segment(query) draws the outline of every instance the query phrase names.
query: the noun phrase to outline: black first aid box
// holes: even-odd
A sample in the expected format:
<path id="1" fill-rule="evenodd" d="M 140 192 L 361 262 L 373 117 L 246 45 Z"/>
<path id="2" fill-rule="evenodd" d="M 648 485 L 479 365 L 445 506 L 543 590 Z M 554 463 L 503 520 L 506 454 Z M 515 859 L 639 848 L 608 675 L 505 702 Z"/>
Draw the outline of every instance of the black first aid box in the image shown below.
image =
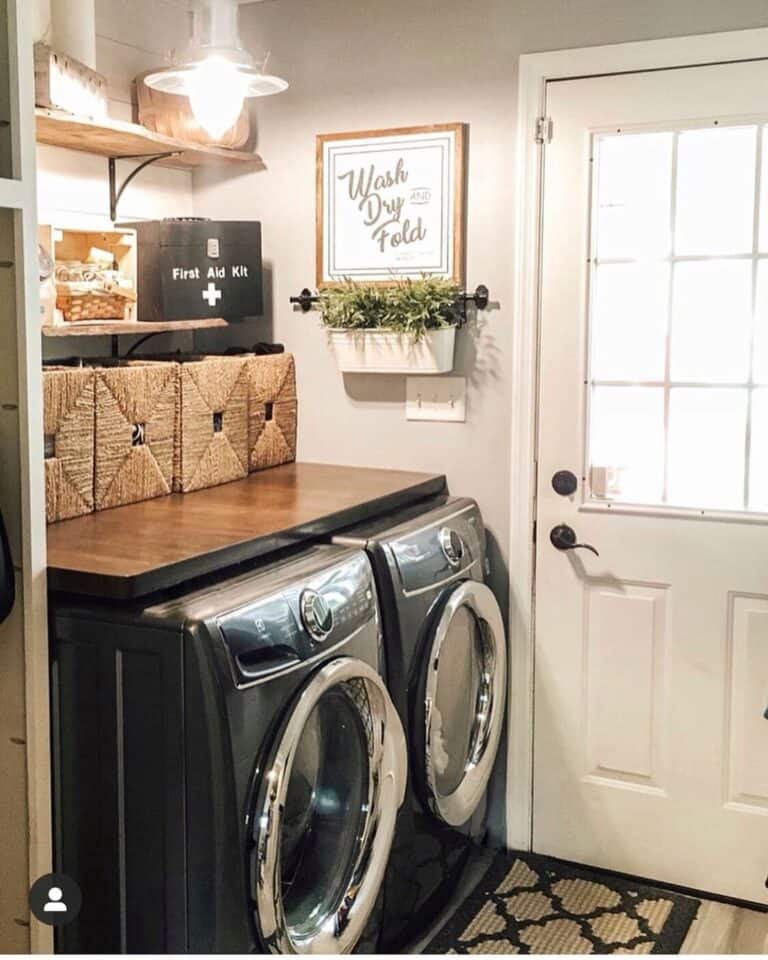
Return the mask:
<path id="1" fill-rule="evenodd" d="M 137 231 L 138 243 L 137 320 L 154 322 L 214 318 L 236 319 L 261 316 L 263 312 L 263 283 L 260 221 L 163 220 L 120 224 Z"/>

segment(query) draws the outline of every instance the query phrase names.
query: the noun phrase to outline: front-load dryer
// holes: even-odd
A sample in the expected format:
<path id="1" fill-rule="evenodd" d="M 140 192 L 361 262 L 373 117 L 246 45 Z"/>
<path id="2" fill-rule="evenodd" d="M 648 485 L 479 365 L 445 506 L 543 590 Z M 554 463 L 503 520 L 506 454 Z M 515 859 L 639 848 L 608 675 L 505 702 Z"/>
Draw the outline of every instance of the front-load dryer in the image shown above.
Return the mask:
<path id="1" fill-rule="evenodd" d="M 384 877 L 407 779 L 402 725 L 382 679 L 380 619 L 370 561 L 364 552 L 334 547 L 317 547 L 279 564 L 135 607 L 58 603 L 53 607 L 56 867 L 79 883 L 84 898 L 78 919 L 59 929 L 58 950 L 81 953 L 332 953 L 371 950 L 377 938 Z"/>
<path id="2" fill-rule="evenodd" d="M 383 616 L 388 685 L 405 728 L 409 758 L 409 793 L 400 815 L 385 890 L 381 950 L 398 950 L 420 937 L 456 889 L 472 845 L 483 834 L 486 795 L 503 726 L 507 676 L 506 634 L 498 602 L 485 582 L 486 538 L 482 515 L 474 500 L 440 497 L 399 513 L 343 532 L 334 542 L 366 550 L 373 563 Z"/>

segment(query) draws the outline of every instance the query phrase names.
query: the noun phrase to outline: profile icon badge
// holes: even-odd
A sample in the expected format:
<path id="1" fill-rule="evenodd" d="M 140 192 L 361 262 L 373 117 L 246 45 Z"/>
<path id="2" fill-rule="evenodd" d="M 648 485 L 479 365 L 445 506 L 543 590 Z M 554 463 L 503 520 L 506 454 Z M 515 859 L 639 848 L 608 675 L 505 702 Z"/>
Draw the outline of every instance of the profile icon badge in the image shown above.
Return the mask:
<path id="1" fill-rule="evenodd" d="M 72 922 L 79 914 L 82 904 L 82 894 L 77 883 L 67 875 L 51 873 L 39 878 L 32 887 L 29 894 L 29 903 L 31 911 L 38 921 L 51 926 L 61 926 Z"/>

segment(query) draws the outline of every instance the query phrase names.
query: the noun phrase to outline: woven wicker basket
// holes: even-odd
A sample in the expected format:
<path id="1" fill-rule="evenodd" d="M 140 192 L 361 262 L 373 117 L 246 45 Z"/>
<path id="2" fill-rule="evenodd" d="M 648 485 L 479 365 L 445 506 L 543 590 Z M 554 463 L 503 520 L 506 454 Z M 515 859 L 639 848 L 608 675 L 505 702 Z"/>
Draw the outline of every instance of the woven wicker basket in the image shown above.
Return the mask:
<path id="1" fill-rule="evenodd" d="M 248 473 L 248 385 L 245 361 L 239 357 L 212 357 L 190 356 L 181 358 L 179 402 L 177 416 L 177 437 L 174 476 L 174 490 L 186 493 L 244 478 Z"/>
<path id="2" fill-rule="evenodd" d="M 122 362 L 97 367 L 95 389 L 96 398 L 95 439 L 95 508 L 100 510 L 171 494 L 173 482 L 174 452 L 179 376 L 178 365 L 171 363 L 150 363 L 143 361 Z"/>
<path id="3" fill-rule="evenodd" d="M 246 359 L 249 388 L 249 468 L 251 472 L 265 469 L 294 461 L 296 456 L 298 408 L 294 357 L 290 354 L 276 354 L 267 356 L 251 356 Z"/>
<path id="4" fill-rule="evenodd" d="M 74 293 L 65 289 L 61 283 L 57 287 L 56 307 L 62 311 L 65 322 L 74 322 L 94 320 L 126 320 L 130 318 L 131 300 L 118 294 L 93 292 L 83 293 Z"/>
<path id="5" fill-rule="evenodd" d="M 88 514 L 94 511 L 94 460 L 95 374 L 89 369 L 58 367 L 46 367 L 43 374 L 46 514 L 48 523 Z"/>

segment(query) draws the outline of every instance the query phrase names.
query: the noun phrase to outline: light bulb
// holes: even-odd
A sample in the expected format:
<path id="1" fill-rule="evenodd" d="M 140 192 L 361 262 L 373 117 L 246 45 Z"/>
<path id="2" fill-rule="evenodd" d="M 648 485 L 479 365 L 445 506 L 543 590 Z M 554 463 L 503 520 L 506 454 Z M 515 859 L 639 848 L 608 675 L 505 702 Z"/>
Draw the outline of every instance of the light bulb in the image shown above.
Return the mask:
<path id="1" fill-rule="evenodd" d="M 236 65 L 221 58 L 211 57 L 196 65 L 187 78 L 188 92 L 191 108 L 196 120 L 211 137 L 218 140 L 235 125 L 242 111 L 248 84 L 247 78 Z"/>

